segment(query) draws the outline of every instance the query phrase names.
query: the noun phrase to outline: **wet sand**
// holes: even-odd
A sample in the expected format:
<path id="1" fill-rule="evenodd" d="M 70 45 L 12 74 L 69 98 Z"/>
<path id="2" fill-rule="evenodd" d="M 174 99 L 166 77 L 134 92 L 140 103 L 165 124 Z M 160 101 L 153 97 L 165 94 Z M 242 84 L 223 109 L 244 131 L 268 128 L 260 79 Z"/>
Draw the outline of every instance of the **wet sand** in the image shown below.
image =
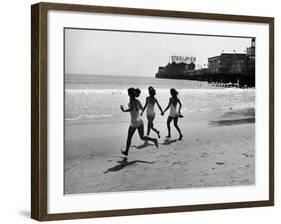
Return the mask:
<path id="1" fill-rule="evenodd" d="M 163 117 L 158 115 L 155 121 L 155 127 L 161 131 L 158 150 L 153 144 L 140 141 L 137 131 L 133 138 L 128 158 L 121 155 L 120 150 L 125 147 L 129 118 L 125 121 L 109 119 L 85 121 L 65 121 L 65 194 L 129 191 L 164 189 L 208 187 L 250 185 L 255 184 L 255 109 L 231 110 L 206 112 L 189 113 L 179 120 L 179 125 L 184 136 L 182 141 L 177 140 L 178 135 L 172 124 L 172 135 L 170 139 L 166 139 L 166 122 L 167 116 Z M 150 136 L 156 138 L 156 134 L 151 132 Z M 146 119 L 144 115 L 145 128 L 146 130 Z"/>

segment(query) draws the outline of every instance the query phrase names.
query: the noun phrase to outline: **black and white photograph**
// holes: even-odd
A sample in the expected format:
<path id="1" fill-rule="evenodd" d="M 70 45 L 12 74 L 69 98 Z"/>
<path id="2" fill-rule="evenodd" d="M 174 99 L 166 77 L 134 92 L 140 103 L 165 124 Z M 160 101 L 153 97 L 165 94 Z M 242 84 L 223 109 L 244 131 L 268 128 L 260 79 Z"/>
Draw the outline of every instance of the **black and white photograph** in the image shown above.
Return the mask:
<path id="1" fill-rule="evenodd" d="M 255 185 L 255 37 L 166 33 L 70 28 L 64 28 L 64 35 L 64 194 L 71 194 L 172 189 Z"/>

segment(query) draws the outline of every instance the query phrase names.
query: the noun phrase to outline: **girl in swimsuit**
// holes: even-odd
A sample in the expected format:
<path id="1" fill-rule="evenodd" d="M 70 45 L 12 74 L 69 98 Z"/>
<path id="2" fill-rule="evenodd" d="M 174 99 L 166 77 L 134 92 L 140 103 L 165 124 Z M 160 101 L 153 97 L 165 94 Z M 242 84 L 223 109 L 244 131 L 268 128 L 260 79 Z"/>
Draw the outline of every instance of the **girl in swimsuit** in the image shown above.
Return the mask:
<path id="1" fill-rule="evenodd" d="M 148 89 L 149 95 L 150 96 L 146 98 L 146 102 L 143 110 L 141 114 L 142 117 L 142 115 L 146 108 L 147 108 L 146 113 L 147 111 L 147 118 L 148 122 L 147 127 L 147 136 L 149 136 L 150 132 L 150 130 L 152 130 L 157 133 L 159 139 L 160 137 L 160 133 L 155 127 L 154 129 L 153 121 L 155 117 L 156 113 L 155 115 L 154 107 L 155 103 L 156 103 L 158 107 L 161 112 L 162 115 L 163 111 L 156 98 L 155 99 L 156 92 L 155 90 L 151 85 Z"/>
<path id="2" fill-rule="evenodd" d="M 143 109 L 143 108 L 140 102 L 137 98 L 140 94 L 140 89 L 130 88 L 128 90 L 128 94 L 130 98 L 130 103 L 129 101 L 128 109 L 125 110 L 123 106 L 121 104 L 120 109 L 124 112 L 130 112 L 131 118 L 131 122 L 128 131 L 128 133 L 126 145 L 126 149 L 125 151 L 121 150 L 121 153 L 127 156 L 128 154 L 131 143 L 131 140 L 137 128 L 140 138 L 145 141 L 152 141 L 158 149 L 158 143 L 157 139 L 152 138 L 145 136 L 144 135 L 144 127 L 142 119 L 141 119 L 139 111 Z"/>
<path id="3" fill-rule="evenodd" d="M 174 121 L 174 125 L 177 130 L 179 133 L 179 139 L 177 140 L 182 140 L 183 135 L 182 134 L 180 129 L 178 126 L 178 120 L 179 116 L 182 116 L 180 111 L 182 106 L 182 105 L 178 97 L 177 98 L 178 93 L 177 90 L 173 89 L 170 89 L 170 93 L 172 97 L 169 100 L 168 106 L 167 106 L 162 114 L 163 115 L 170 107 L 170 113 L 168 117 L 167 122 L 168 136 L 165 137 L 170 138 L 171 136 L 171 131 L 170 124 L 173 120 Z M 179 108 L 177 112 L 177 106 L 179 103 Z"/>

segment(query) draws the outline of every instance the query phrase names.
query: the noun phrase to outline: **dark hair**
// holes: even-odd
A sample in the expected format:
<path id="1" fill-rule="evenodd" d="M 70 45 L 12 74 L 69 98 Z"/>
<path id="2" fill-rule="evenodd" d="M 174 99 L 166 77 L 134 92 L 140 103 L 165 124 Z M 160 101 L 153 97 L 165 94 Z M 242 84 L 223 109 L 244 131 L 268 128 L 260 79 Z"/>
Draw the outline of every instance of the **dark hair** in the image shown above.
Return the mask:
<path id="1" fill-rule="evenodd" d="M 175 97 L 176 98 L 178 94 L 178 91 L 176 89 L 172 88 L 170 90 L 170 95 L 171 93 L 172 97 Z"/>
<path id="2" fill-rule="evenodd" d="M 135 97 L 135 89 L 132 87 L 127 90 L 129 95 L 133 97 Z"/>
<path id="3" fill-rule="evenodd" d="M 157 94 L 156 93 L 155 89 L 151 86 L 148 87 L 149 94 L 152 98 L 153 97 Z"/>
<path id="4" fill-rule="evenodd" d="M 132 87 L 127 90 L 129 95 L 133 96 L 134 98 L 139 97 L 139 96 L 141 92 L 139 88 L 136 89 Z"/>
<path id="5" fill-rule="evenodd" d="M 136 89 L 132 87 L 127 90 L 130 97 L 130 101 L 131 107 L 132 108 L 135 110 L 138 110 L 138 100 L 136 100 L 136 97 L 140 97 L 139 96 L 141 92 L 140 89 L 136 88 L 138 89 Z"/>
<path id="6" fill-rule="evenodd" d="M 136 89 L 135 90 L 135 97 L 139 97 L 139 96 L 141 92 L 142 91 L 138 88 Z"/>

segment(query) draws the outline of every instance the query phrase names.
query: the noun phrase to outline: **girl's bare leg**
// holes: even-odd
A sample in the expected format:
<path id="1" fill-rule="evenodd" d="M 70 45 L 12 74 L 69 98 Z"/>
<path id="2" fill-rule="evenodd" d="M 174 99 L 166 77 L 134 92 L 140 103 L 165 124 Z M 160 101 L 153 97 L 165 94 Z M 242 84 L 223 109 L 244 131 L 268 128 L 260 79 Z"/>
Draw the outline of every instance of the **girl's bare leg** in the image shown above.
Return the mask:
<path id="1" fill-rule="evenodd" d="M 148 117 L 148 122 L 149 132 L 147 133 L 150 133 L 150 129 L 154 131 L 156 133 L 157 133 L 159 139 L 160 137 L 160 133 L 155 127 L 154 129 L 154 124 L 153 123 L 154 117 L 152 117 L 148 116 L 147 119 Z"/>
<path id="2" fill-rule="evenodd" d="M 178 132 L 179 132 L 179 136 L 180 135 L 178 140 L 182 140 L 183 135 L 182 134 L 180 128 L 178 126 L 178 117 L 175 117 L 174 120 L 174 125 Z"/>
<path id="3" fill-rule="evenodd" d="M 167 126 L 168 132 L 168 136 L 165 137 L 170 138 L 171 136 L 171 129 L 170 124 L 171 122 L 174 118 L 170 116 L 169 116 L 167 120 Z"/>
<path id="4" fill-rule="evenodd" d="M 139 135 L 142 140 L 147 141 L 152 141 L 158 149 L 158 143 L 157 139 L 148 137 L 149 136 L 144 136 L 144 126 L 142 125 L 137 128 L 138 130 Z"/>
<path id="5" fill-rule="evenodd" d="M 147 136 L 149 136 L 151 128 L 150 126 L 150 122 L 148 118 L 147 129 Z"/>
<path id="6" fill-rule="evenodd" d="M 127 156 L 128 154 L 131 143 L 131 141 L 135 131 L 137 130 L 135 129 L 137 128 L 133 127 L 130 126 L 128 130 L 128 133 L 126 145 L 126 149 L 125 151 L 121 151 L 123 154 Z"/>

